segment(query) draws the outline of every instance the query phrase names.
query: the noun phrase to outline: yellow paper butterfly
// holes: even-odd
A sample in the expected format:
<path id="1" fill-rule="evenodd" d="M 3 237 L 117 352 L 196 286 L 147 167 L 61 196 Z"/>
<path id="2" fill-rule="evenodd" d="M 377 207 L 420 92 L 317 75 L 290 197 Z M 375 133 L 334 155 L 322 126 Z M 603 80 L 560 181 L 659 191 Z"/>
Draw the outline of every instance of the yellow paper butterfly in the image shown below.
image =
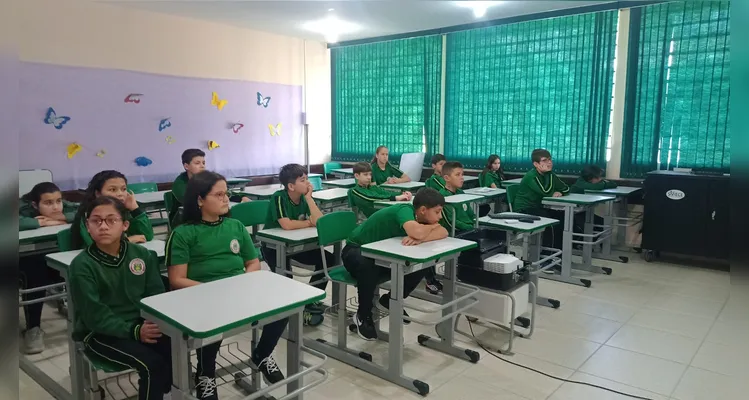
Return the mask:
<path id="1" fill-rule="evenodd" d="M 168 144 L 172 144 L 175 143 L 175 139 L 171 136 L 167 136 L 165 139 L 165 140 Z"/>
<path id="2" fill-rule="evenodd" d="M 212 141 L 208 141 L 208 148 L 209 150 L 213 150 L 220 147 L 218 143 L 214 141 L 210 140 Z"/>
<path id="3" fill-rule="evenodd" d="M 228 102 L 227 100 L 223 99 L 219 99 L 219 97 L 217 93 L 216 92 L 212 92 L 212 96 L 211 105 L 216 106 L 218 110 L 222 110 L 222 109 Z"/>
<path id="4" fill-rule="evenodd" d="M 100 150 L 100 151 L 96 153 L 96 156 L 100 158 L 104 158 L 105 154 L 106 156 L 106 151 L 103 149 Z"/>
<path id="5" fill-rule="evenodd" d="M 67 155 L 68 159 L 72 159 L 79 151 L 81 151 L 82 147 L 80 144 L 76 143 L 72 143 L 67 146 Z"/>
<path id="6" fill-rule="evenodd" d="M 271 136 L 280 136 L 281 134 L 282 123 L 278 123 L 275 127 L 271 124 L 268 124 L 268 126 L 270 133 Z"/>

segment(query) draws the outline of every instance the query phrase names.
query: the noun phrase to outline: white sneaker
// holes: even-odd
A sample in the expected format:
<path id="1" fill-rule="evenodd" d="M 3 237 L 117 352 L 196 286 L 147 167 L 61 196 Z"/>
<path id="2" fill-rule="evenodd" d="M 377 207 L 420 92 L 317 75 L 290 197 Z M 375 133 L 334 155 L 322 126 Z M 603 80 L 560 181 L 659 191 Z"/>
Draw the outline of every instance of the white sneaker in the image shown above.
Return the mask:
<path id="1" fill-rule="evenodd" d="M 44 332 L 38 327 L 34 327 L 34 328 L 27 330 L 24 335 L 24 350 L 26 354 L 38 354 L 44 351 L 45 347 L 44 342 Z"/>

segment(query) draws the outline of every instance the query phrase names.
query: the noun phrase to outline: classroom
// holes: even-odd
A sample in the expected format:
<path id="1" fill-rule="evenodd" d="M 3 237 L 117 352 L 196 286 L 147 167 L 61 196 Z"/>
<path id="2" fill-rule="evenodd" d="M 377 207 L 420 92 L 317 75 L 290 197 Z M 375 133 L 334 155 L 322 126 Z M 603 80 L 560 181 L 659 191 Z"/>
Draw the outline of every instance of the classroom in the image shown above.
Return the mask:
<path id="1" fill-rule="evenodd" d="M 729 271 L 731 142 L 729 126 L 732 9 L 730 1 L 217 1 L 25 0 L 15 7 L 24 33 L 19 38 L 19 310 L 18 319 L 19 395 L 21 400 L 237 400 L 408 399 L 463 400 L 577 400 L 581 399 L 736 400 L 749 393 L 749 290 L 732 285 Z"/>

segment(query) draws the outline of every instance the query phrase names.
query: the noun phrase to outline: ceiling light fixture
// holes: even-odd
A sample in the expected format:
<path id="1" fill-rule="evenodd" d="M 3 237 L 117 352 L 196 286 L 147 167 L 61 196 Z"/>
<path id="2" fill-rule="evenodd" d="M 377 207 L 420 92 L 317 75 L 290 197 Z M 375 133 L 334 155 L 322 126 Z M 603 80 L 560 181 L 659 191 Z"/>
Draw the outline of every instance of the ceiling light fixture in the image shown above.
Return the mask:
<path id="1" fill-rule="evenodd" d="M 481 18 L 485 16 L 487 11 L 490 7 L 498 5 L 502 3 L 502 1 L 456 1 L 455 4 L 460 7 L 473 9 L 474 18 Z"/>
<path id="2" fill-rule="evenodd" d="M 345 34 L 352 33 L 360 30 L 360 26 L 356 24 L 338 19 L 334 16 L 330 16 L 320 20 L 307 22 L 303 25 L 303 29 L 322 34 L 328 43 L 334 43 L 338 41 L 340 35 Z"/>

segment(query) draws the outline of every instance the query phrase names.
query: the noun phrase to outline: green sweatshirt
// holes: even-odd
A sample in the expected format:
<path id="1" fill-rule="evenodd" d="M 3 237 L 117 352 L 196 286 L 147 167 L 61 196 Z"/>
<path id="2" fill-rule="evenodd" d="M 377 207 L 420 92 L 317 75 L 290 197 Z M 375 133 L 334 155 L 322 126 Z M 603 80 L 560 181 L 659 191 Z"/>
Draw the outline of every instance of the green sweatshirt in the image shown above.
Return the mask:
<path id="1" fill-rule="evenodd" d="M 149 218 L 147 214 L 143 212 L 139 207 L 134 210 L 130 211 L 128 220 L 130 225 L 127 231 L 127 236 L 144 235 L 147 242 L 154 239 L 154 232 Z M 83 218 L 80 223 L 80 231 L 82 239 L 86 246 L 90 246 L 93 242 L 93 241 L 88 232 Z"/>
<path id="2" fill-rule="evenodd" d="M 435 173 L 429 178 L 425 181 L 425 186 L 439 191 L 440 190 L 445 189 L 445 181 L 443 177 L 438 174 Z"/>
<path id="3" fill-rule="evenodd" d="M 368 218 L 375 212 L 374 202 L 384 200 L 388 200 L 395 201 L 395 198 L 400 194 L 390 191 L 389 191 L 376 185 L 371 185 L 367 187 L 357 185 L 350 189 L 349 188 L 348 197 L 350 206 L 355 207 Z"/>
<path id="4" fill-rule="evenodd" d="M 489 187 L 493 184 L 498 188 L 502 188 L 502 180 L 500 175 L 495 171 L 484 171 L 479 174 L 479 179 L 480 187 Z"/>
<path id="5" fill-rule="evenodd" d="M 164 292 L 165 288 L 160 276 L 158 259 L 155 254 L 144 247 L 122 240 L 119 255 L 115 257 L 103 252 L 94 244 L 83 250 L 72 262 L 69 268 L 69 290 L 75 310 L 73 338 L 78 341 L 83 340 L 91 333 L 138 341 L 142 320 L 138 306 L 141 299 Z"/>
<path id="6" fill-rule="evenodd" d="M 40 228 L 39 221 L 35 218 L 40 215 L 37 209 L 33 207 L 32 203 L 22 201 L 19 210 L 19 231 L 30 230 Z M 74 220 L 79 204 L 63 200 L 63 213 L 65 216 L 68 223 L 72 222 Z"/>
<path id="7" fill-rule="evenodd" d="M 384 170 L 380 169 L 380 168 L 376 161 L 371 163 L 372 171 L 372 181 L 379 185 L 380 185 L 386 182 L 388 178 L 392 177 L 399 178 L 403 177 L 403 172 L 388 162 L 386 165 Z"/>
<path id="8" fill-rule="evenodd" d="M 189 179 L 187 175 L 187 172 L 183 172 L 176 178 L 172 185 L 171 191 L 176 201 L 175 204 L 176 208 L 182 205 L 184 201 L 184 197 Z"/>
<path id="9" fill-rule="evenodd" d="M 576 182 L 572 185 L 571 190 L 574 193 L 582 193 L 584 194 L 586 190 L 600 190 L 616 188 L 618 183 L 610 181 L 604 179 L 596 183 L 592 183 L 587 181 L 581 177 L 579 177 Z"/>
<path id="10" fill-rule="evenodd" d="M 447 204 L 443 207 L 442 218 L 439 223 L 450 232 L 452 229 L 452 224 L 453 212 L 456 212 L 455 219 L 456 231 L 467 230 L 471 230 L 475 228 L 475 224 L 476 216 L 470 204 L 465 203 L 460 205 L 455 206 Z M 452 192 L 446 188 L 439 191 L 442 195 L 446 197 L 458 194 L 464 194 L 463 190 L 458 189 L 454 192 Z"/>
<path id="11" fill-rule="evenodd" d="M 519 186 L 513 200 L 513 212 L 522 212 L 529 209 L 542 207 L 542 201 L 544 197 L 552 197 L 555 192 L 559 192 L 565 195 L 570 194 L 570 188 L 552 172 L 541 174 L 535 168 L 526 173 L 518 185 Z"/>

